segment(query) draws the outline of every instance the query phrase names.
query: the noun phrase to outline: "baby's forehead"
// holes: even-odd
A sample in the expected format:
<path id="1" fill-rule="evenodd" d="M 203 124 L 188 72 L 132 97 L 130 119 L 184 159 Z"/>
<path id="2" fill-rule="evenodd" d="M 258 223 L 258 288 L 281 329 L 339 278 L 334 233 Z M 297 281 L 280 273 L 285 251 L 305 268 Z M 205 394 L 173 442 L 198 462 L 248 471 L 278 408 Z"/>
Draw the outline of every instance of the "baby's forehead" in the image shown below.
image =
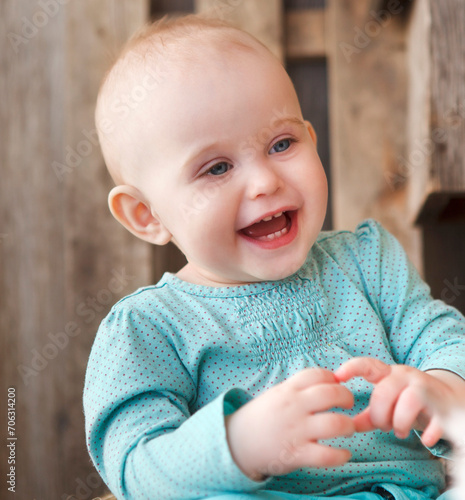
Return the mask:
<path id="1" fill-rule="evenodd" d="M 268 56 L 275 57 L 256 40 L 247 34 L 233 28 L 218 28 L 194 32 L 188 36 L 174 33 L 166 34 L 155 34 L 126 50 L 116 65 L 115 78 L 132 83 L 133 79 L 139 77 L 155 77 L 154 71 L 157 72 L 158 80 L 161 81 L 170 75 L 174 75 L 200 67 L 205 68 L 218 65 L 218 61 L 230 61 L 235 56 L 256 55 L 260 57 Z"/>
<path id="2" fill-rule="evenodd" d="M 96 113 L 100 120 L 105 116 L 114 121 L 119 117 L 126 118 L 124 114 L 130 112 L 135 117 L 142 108 L 138 103 L 147 102 L 147 97 L 154 98 L 163 86 L 184 81 L 187 85 L 190 75 L 201 72 L 211 75 L 227 66 L 231 67 L 244 56 L 268 57 L 275 58 L 269 51 L 251 36 L 239 30 L 228 27 L 194 31 L 190 33 L 155 33 L 128 45 L 110 71 L 100 89 Z"/>
<path id="3" fill-rule="evenodd" d="M 133 146 L 141 142 L 141 127 L 145 128 L 151 120 L 156 120 L 156 111 L 160 105 L 164 108 L 167 103 L 161 103 L 166 90 L 170 88 L 170 96 L 175 88 L 185 93 L 188 86 L 189 78 L 206 76 L 214 80 L 216 72 L 220 71 L 225 65 L 231 67 L 243 57 L 251 56 L 276 58 L 262 44 L 246 33 L 229 27 L 213 28 L 176 32 L 156 33 L 140 38 L 129 44 L 112 68 L 101 88 L 97 104 L 96 115 L 97 127 L 107 165 L 114 178 L 121 168 L 133 170 L 139 161 L 136 150 Z"/>

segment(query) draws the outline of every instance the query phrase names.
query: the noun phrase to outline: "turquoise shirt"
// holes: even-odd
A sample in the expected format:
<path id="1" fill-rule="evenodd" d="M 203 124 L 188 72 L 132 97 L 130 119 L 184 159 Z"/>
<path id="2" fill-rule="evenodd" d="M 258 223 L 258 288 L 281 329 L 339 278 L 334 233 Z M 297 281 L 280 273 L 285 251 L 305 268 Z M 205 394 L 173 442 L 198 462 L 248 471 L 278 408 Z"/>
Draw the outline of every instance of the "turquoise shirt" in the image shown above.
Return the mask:
<path id="1" fill-rule="evenodd" d="M 379 483 L 419 490 L 428 498 L 436 498 L 445 485 L 442 465 L 421 443 L 414 431 L 406 440 L 378 431 L 325 441 L 332 446 L 348 448 L 353 455 L 349 463 L 339 467 L 297 469 L 288 475 L 280 475 L 280 460 L 270 460 L 271 478 L 258 483 L 245 476 L 232 460 L 226 439 L 224 416 L 306 367 L 322 367 L 333 370 L 354 356 L 371 356 L 389 364 L 406 364 L 423 370 L 438 369 L 450 370 L 465 378 L 465 318 L 455 309 L 430 297 L 428 288 L 411 265 L 397 240 L 373 220 L 359 224 L 355 232 L 322 232 L 300 271 L 283 280 L 239 286 L 215 288 L 186 283 L 168 272 L 157 285 L 143 288 L 119 301 L 102 322 L 93 345 L 86 374 L 84 402 L 88 448 L 97 470 L 119 499 L 190 499 L 214 497 L 233 492 L 250 493 L 268 491 L 294 493 L 298 499 L 313 495 L 343 495 L 370 490 Z M 373 386 L 359 378 L 346 383 L 356 398 L 353 410 L 335 410 L 354 415 L 367 406 Z"/>

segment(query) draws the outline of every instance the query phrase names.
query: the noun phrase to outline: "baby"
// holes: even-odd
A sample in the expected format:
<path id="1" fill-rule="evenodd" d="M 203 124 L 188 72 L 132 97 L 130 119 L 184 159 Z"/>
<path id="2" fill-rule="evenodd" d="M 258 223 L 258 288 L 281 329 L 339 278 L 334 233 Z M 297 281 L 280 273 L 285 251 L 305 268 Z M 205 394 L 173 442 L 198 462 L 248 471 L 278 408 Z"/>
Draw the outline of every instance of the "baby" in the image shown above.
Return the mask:
<path id="1" fill-rule="evenodd" d="M 293 85 L 280 62 L 255 38 L 222 22 L 189 16 L 174 20 L 165 19 L 135 35 L 105 78 L 98 97 L 96 121 L 105 161 L 116 185 L 108 196 L 111 213 L 134 235 L 157 246 L 172 242 L 185 254 L 188 263 L 176 274 L 166 273 L 158 284 L 140 289 L 117 303 L 100 326 L 88 363 L 84 395 L 88 447 L 95 466 L 118 499 L 305 499 L 324 496 L 365 500 L 437 498 L 445 488 L 443 464 L 431 457 L 449 452 L 442 420 L 465 404 L 465 319 L 458 311 L 432 298 L 396 240 L 375 221 L 364 221 L 354 231 L 321 232 L 327 201 L 327 181 L 317 153 L 315 129 L 303 117 Z"/>

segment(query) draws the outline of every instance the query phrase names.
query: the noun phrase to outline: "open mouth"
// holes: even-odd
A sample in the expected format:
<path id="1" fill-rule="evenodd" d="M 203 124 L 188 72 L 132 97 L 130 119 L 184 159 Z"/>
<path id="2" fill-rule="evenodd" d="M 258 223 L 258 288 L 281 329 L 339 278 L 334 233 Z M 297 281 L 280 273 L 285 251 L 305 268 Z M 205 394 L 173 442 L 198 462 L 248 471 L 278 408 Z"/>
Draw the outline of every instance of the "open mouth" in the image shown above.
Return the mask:
<path id="1" fill-rule="evenodd" d="M 248 239 L 258 243 L 266 245 L 267 247 L 271 245 L 273 248 L 277 245 L 286 244 L 294 239 L 297 228 L 297 210 L 291 211 L 282 211 L 267 217 L 241 230 L 240 233 Z"/>

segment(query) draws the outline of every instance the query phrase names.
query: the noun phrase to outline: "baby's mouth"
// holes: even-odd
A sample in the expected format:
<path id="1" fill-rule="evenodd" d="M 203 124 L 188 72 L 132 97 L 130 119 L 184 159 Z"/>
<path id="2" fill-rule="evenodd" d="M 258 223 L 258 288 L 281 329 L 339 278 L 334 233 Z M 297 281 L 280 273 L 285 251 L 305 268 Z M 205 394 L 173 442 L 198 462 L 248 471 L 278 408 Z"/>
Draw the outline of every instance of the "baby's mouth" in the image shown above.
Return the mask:
<path id="1" fill-rule="evenodd" d="M 287 212 L 280 212 L 265 218 L 241 230 L 241 232 L 246 236 L 261 241 L 270 241 L 280 237 L 288 233 L 291 225 L 291 219 Z"/>

